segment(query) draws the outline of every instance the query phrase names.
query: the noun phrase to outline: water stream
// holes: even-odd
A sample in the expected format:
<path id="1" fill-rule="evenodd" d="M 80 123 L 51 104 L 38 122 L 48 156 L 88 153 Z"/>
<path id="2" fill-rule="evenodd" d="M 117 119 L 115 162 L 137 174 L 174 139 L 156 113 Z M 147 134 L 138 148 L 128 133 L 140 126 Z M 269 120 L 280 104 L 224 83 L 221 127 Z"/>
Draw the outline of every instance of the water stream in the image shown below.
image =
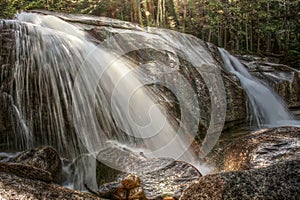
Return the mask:
<path id="1" fill-rule="evenodd" d="M 252 115 L 254 122 L 258 128 L 268 127 L 291 126 L 300 126 L 300 122 L 296 120 L 293 115 L 289 110 L 284 102 L 276 92 L 270 87 L 265 83 L 257 79 L 251 75 L 243 64 L 235 57 L 230 54 L 225 50 L 219 47 L 218 49 L 225 64 L 227 71 L 237 76 L 240 81 L 242 86 L 246 93 L 250 103 Z"/>

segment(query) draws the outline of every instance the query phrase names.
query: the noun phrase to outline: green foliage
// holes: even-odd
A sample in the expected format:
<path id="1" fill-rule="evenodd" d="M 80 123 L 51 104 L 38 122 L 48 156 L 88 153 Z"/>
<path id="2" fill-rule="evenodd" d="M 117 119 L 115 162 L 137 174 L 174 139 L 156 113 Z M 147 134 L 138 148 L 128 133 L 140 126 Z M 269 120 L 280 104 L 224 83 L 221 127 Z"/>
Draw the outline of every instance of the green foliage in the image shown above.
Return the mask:
<path id="1" fill-rule="evenodd" d="M 0 14 L 0 18 L 10 18 L 15 14 L 17 9 L 16 10 L 16 5 L 13 4 L 12 1 L 8 0 L 2 0 L 0 3 L 0 7 L 1 9 Z"/>
<path id="2" fill-rule="evenodd" d="M 300 0 L 255 0 L 251 1 L 247 0 L 1 0 L 0 5 L 0 18 L 12 18 L 16 12 L 23 10 L 41 9 L 69 13 L 90 14 L 100 16 L 105 16 L 138 23 L 144 26 L 156 26 L 168 28 L 193 34 L 200 38 L 237 53 L 256 53 L 260 54 L 266 52 L 279 55 L 284 55 L 283 61 L 299 64 L 300 28 L 300 22 L 299 18 L 300 8 Z"/>

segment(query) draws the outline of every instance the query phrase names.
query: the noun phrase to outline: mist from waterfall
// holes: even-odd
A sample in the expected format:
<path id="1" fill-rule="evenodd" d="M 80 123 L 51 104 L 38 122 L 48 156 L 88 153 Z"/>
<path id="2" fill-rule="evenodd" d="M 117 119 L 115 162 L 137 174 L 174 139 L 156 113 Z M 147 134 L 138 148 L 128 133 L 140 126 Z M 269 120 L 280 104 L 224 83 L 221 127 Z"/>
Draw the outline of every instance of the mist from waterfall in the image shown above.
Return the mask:
<path id="1" fill-rule="evenodd" d="M 252 76 L 239 60 L 235 57 L 222 48 L 218 48 L 226 68 L 229 73 L 236 75 L 245 91 L 249 100 L 250 105 L 252 114 L 251 115 L 254 119 L 254 121 L 258 128 L 268 127 L 287 126 L 300 126 L 300 122 L 295 120 L 293 114 L 289 110 L 279 95 L 271 88 L 265 83 Z"/>
<path id="2" fill-rule="evenodd" d="M 15 109 L 23 129 L 22 134 L 22 140 L 27 140 L 30 145 L 24 148 L 45 144 L 54 146 L 64 157 L 81 160 L 81 168 L 76 169 L 78 185 L 73 186 L 78 189 L 83 189 L 83 184 L 88 183 L 90 188 L 97 190 L 95 170 L 96 165 L 95 158 L 116 169 L 123 170 L 124 166 L 116 161 L 112 163 L 97 154 L 108 148 L 117 146 L 122 157 L 122 146 L 150 158 L 155 157 L 165 157 L 188 162 L 195 165 L 200 166 L 198 157 L 191 145 L 198 130 L 200 114 L 197 105 L 197 97 L 192 88 L 186 80 L 178 75 L 177 69 L 179 65 L 178 55 L 187 60 L 196 68 L 207 84 L 215 87 L 210 92 L 212 104 L 211 112 L 212 114 L 206 136 L 201 147 L 202 156 L 207 155 L 216 143 L 223 127 L 225 119 L 226 109 L 225 91 L 221 77 L 211 55 L 204 48 L 202 42 L 194 37 L 167 30 L 154 29 L 149 31 L 143 30 L 124 30 L 120 29 L 112 30 L 118 33 L 101 44 L 97 44 L 79 28 L 56 17 L 47 15 L 28 13 L 17 14 L 17 20 L 4 22 L 15 28 L 16 52 L 16 60 L 13 75 L 15 83 L 11 89 Z M 138 64 L 125 56 L 127 52 L 147 48 L 168 52 L 171 61 L 169 66 L 160 62 L 155 64 L 159 69 L 163 69 L 165 75 L 160 78 L 150 79 L 144 72 L 139 70 Z M 158 83 L 170 88 L 177 98 L 180 104 L 181 119 L 178 126 L 178 119 L 172 116 L 168 116 L 164 107 L 158 104 L 157 96 L 143 85 Z M 153 67 L 153 62 L 148 62 L 143 67 Z"/>

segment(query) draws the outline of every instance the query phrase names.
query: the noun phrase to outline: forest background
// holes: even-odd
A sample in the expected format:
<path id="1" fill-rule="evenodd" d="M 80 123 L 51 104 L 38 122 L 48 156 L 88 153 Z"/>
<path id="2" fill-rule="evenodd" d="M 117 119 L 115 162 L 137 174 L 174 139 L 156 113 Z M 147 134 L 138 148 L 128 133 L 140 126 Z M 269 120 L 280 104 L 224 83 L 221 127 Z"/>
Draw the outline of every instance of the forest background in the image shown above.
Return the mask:
<path id="1" fill-rule="evenodd" d="M 58 12 L 80 14 L 88 14 L 109 17 L 137 23 L 143 26 L 152 26 L 170 29 L 194 35 L 203 40 L 224 48 L 235 54 L 252 54 L 267 57 L 277 58 L 280 62 L 299 69 L 300 65 L 300 0 L 1 0 L 0 5 L 0 18 L 13 18 L 17 12 L 36 9 L 43 9 Z"/>

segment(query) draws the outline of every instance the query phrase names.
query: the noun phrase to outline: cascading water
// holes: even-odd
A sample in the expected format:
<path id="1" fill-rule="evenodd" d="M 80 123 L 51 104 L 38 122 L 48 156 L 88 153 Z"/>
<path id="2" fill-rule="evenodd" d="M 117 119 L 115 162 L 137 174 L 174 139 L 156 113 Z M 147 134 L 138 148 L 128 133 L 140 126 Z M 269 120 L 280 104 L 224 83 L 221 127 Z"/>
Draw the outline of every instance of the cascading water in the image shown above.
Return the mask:
<path id="1" fill-rule="evenodd" d="M 171 31 L 158 29 L 140 30 L 111 29 L 112 32 L 119 33 L 97 45 L 79 28 L 53 16 L 28 13 L 22 13 L 17 16 L 17 21 L 5 21 L 15 28 L 16 52 L 16 60 L 13 74 L 15 83 L 11 89 L 15 106 L 27 131 L 25 136 L 32 146 L 47 144 L 55 146 L 62 155 L 69 158 L 81 157 L 84 165 L 79 169 L 80 189 L 84 183 L 88 182 L 89 187 L 96 190 L 95 171 L 95 158 L 119 170 L 123 169 L 122 163 L 114 162 L 98 156 L 99 152 L 115 145 L 121 144 L 136 152 L 143 151 L 143 155 L 147 157 L 169 157 L 185 161 L 194 164 L 198 162 L 198 156 L 190 147 L 194 137 L 198 130 L 200 114 L 197 105 L 197 96 L 187 81 L 177 73 L 178 59 L 177 55 L 191 63 L 201 75 L 208 86 L 211 103 L 211 116 L 206 136 L 201 147 L 201 157 L 206 156 L 216 143 L 224 125 L 226 110 L 225 91 L 221 77 L 212 57 L 204 47 L 202 41 L 190 36 Z M 160 77 L 154 79 L 144 76 L 145 72 L 139 70 L 138 63 L 126 58 L 126 54 L 139 49 L 152 49 L 170 55 L 170 66 L 159 62 L 154 65 L 164 70 L 164 74 Z M 142 86 L 157 83 L 169 88 L 179 100 L 181 117 L 179 126 L 176 118 L 168 116 L 162 106 L 157 105 L 157 96 Z M 153 62 L 149 62 L 143 66 L 153 69 Z"/>
<path id="2" fill-rule="evenodd" d="M 291 113 L 277 93 L 271 89 L 268 85 L 260 81 L 251 75 L 239 60 L 235 57 L 231 55 L 225 50 L 221 48 L 218 49 L 225 64 L 227 71 L 237 76 L 241 83 L 241 84 L 245 91 L 249 100 L 251 108 L 252 116 L 255 120 L 255 122 L 259 128 L 266 127 L 274 127 L 287 125 L 294 126 L 299 126 L 300 123 L 296 121 Z"/>

